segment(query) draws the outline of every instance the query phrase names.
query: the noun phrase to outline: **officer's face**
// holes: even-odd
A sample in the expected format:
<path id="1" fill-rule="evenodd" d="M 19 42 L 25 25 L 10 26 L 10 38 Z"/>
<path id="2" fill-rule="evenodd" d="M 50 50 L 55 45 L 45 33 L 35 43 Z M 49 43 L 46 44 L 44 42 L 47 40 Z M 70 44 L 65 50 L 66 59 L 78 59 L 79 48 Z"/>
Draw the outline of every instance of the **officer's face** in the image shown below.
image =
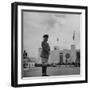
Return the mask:
<path id="1" fill-rule="evenodd" d="M 48 41 L 48 37 L 46 37 L 45 36 L 44 41 Z"/>

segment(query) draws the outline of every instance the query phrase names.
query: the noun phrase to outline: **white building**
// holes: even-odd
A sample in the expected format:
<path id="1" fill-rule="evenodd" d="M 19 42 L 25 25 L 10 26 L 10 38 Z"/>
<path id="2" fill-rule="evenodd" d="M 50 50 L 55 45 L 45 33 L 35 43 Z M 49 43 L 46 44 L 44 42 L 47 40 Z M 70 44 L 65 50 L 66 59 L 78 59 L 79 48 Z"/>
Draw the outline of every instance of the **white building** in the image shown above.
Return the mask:
<path id="1" fill-rule="evenodd" d="M 49 58 L 48 63 L 62 63 L 60 64 L 65 63 L 71 63 L 76 62 L 77 55 L 77 51 L 79 54 L 80 52 L 81 51 L 76 49 L 74 44 L 72 44 L 71 47 L 71 49 L 67 49 L 59 50 L 59 48 L 57 48 L 51 51 L 50 54 Z M 40 54 L 41 48 L 40 50 L 39 48 L 39 56 Z M 40 59 L 40 56 L 39 57 Z"/>

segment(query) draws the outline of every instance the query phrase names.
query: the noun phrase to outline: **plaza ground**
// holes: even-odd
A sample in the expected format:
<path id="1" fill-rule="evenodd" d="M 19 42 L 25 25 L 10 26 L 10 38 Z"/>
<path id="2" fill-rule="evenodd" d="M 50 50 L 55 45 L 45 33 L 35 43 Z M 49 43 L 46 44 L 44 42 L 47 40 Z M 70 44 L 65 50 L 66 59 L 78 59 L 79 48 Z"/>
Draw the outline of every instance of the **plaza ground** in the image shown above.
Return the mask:
<path id="1" fill-rule="evenodd" d="M 47 70 L 47 75 L 51 76 L 55 76 L 60 75 L 58 76 L 63 75 L 79 75 L 80 73 L 80 67 L 69 66 L 63 65 L 64 66 L 52 67 L 48 67 Z M 29 70 L 24 70 L 23 75 L 23 77 L 33 77 L 42 76 L 42 67 L 33 67 L 31 68 L 27 69 Z"/>

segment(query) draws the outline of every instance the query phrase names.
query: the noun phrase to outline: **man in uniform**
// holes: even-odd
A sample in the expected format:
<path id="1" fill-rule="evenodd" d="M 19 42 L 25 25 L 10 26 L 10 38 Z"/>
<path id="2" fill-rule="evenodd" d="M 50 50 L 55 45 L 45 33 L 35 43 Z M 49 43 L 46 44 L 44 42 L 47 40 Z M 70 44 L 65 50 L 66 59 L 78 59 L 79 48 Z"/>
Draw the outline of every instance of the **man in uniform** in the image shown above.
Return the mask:
<path id="1" fill-rule="evenodd" d="M 49 37 L 46 33 L 43 37 L 43 40 L 41 44 L 42 48 L 41 56 L 42 64 L 42 76 L 47 76 L 46 72 L 47 73 L 46 69 L 47 71 L 47 66 L 50 52 L 50 47 L 48 43 L 47 44 L 48 38 Z"/>

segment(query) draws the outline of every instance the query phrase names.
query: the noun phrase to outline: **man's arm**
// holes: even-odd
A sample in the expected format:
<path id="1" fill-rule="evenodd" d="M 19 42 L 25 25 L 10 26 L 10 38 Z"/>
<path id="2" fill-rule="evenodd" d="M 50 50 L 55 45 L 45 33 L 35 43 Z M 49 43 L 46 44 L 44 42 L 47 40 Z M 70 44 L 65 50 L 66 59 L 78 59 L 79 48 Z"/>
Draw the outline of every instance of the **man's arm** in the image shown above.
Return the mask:
<path id="1" fill-rule="evenodd" d="M 48 44 L 42 43 L 42 47 L 45 51 L 49 52 L 50 50 L 50 48 Z"/>

